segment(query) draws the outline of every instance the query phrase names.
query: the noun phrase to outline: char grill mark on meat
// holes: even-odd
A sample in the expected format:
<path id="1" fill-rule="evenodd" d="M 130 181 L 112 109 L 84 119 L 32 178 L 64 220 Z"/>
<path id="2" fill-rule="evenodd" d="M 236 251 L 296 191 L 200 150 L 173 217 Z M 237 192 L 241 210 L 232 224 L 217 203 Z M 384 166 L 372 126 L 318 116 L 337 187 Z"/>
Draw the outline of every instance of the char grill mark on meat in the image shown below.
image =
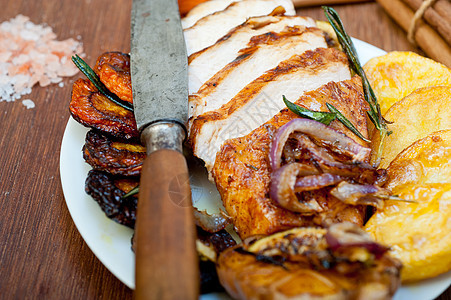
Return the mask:
<path id="1" fill-rule="evenodd" d="M 215 110 L 226 104 L 247 85 L 267 71 L 276 67 L 283 61 L 290 59 L 292 56 L 301 54 L 308 50 L 313 50 L 321 47 L 326 48 L 327 46 L 325 39 L 321 31 L 316 28 L 306 28 L 302 26 L 290 27 L 279 33 L 269 32 L 252 38 L 247 48 L 240 50 L 238 57 L 227 65 L 201 86 L 198 92 L 189 96 L 190 113 L 190 117 L 195 119 L 198 116 L 209 111 Z"/>
<path id="2" fill-rule="evenodd" d="M 295 15 L 295 12 L 293 4 L 290 0 L 247 0 L 233 3 L 223 10 L 204 17 L 199 20 L 191 27 L 185 29 L 184 33 L 188 56 L 207 47 L 212 45 L 222 37 L 227 34 L 229 30 L 243 23 L 250 17 L 267 15 L 281 5 L 285 10 L 287 15 Z"/>
<path id="3" fill-rule="evenodd" d="M 277 129 L 298 116 L 285 108 L 267 122 L 245 136 L 227 140 L 218 152 L 212 173 L 226 210 L 239 234 L 243 238 L 258 234 L 269 234 L 293 227 L 326 224 L 330 222 L 348 221 L 362 225 L 364 218 L 364 207 L 347 205 L 328 195 L 328 189 L 316 191 L 312 194 L 323 209 L 322 213 L 312 216 L 305 216 L 286 210 L 273 203 L 268 194 L 271 170 L 269 164 L 269 146 Z M 367 128 L 365 110 L 367 106 L 363 96 L 361 82 L 359 76 L 352 79 L 339 82 L 331 82 L 313 91 L 306 93 L 295 102 L 309 109 L 325 110 L 325 102 L 327 101 L 342 111 L 345 116 L 362 132 L 367 132 Z M 351 132 L 336 120 L 329 126 L 349 136 Z"/>

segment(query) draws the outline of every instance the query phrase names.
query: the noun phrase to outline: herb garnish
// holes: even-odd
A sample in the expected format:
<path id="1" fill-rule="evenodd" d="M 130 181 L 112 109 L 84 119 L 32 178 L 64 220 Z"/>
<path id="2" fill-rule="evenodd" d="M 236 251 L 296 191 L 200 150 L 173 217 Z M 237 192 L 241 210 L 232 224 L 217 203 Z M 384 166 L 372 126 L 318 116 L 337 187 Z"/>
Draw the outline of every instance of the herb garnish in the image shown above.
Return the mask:
<path id="1" fill-rule="evenodd" d="M 363 87 L 365 100 L 369 103 L 370 109 L 367 113 L 370 119 L 380 134 L 380 143 L 379 143 L 374 164 L 377 167 L 380 163 L 382 152 L 383 142 L 386 136 L 387 136 L 392 132 L 387 129 L 387 122 L 383 117 L 377 99 L 362 67 L 358 58 L 356 50 L 352 41 L 348 34 L 346 32 L 339 16 L 337 12 L 331 7 L 324 6 L 322 7 L 329 22 L 336 34 L 339 42 L 351 63 L 352 70 L 362 78 Z"/>
<path id="2" fill-rule="evenodd" d="M 94 85 L 98 90 L 110 100 L 121 107 L 130 111 L 133 111 L 133 105 L 127 102 L 122 100 L 116 95 L 110 91 L 108 89 L 101 81 L 97 75 L 90 67 L 85 61 L 77 55 L 72 56 L 72 61 L 79 69 Z"/>
<path id="3" fill-rule="evenodd" d="M 291 111 L 302 117 L 317 121 L 322 123 L 328 126 L 332 121 L 336 119 L 340 122 L 357 136 L 366 142 L 370 142 L 370 140 L 366 139 L 357 129 L 339 110 L 329 103 L 325 103 L 330 112 L 314 111 L 307 109 L 289 101 L 285 96 L 282 96 L 285 104 Z"/>

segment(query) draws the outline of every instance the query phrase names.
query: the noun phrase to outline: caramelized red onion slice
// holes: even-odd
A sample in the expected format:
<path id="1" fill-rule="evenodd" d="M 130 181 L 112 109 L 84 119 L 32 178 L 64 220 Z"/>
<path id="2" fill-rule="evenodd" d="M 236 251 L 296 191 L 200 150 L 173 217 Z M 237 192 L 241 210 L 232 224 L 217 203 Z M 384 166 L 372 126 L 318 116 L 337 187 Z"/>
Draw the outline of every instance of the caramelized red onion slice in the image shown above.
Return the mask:
<path id="1" fill-rule="evenodd" d="M 295 138 L 297 141 L 297 145 L 302 151 L 307 152 L 310 157 L 310 160 L 314 161 L 316 166 L 324 172 L 322 173 L 327 173 L 344 176 L 345 177 L 350 177 L 360 182 L 360 177 L 365 173 L 367 178 L 370 173 L 376 173 L 376 169 L 369 164 L 364 162 L 355 163 L 351 162 L 339 162 L 323 147 L 319 146 L 313 142 L 310 138 L 303 134 L 294 134 L 290 136 Z M 285 145 L 283 151 L 286 151 L 288 145 Z M 371 176 L 375 178 L 375 175 Z"/>
<path id="2" fill-rule="evenodd" d="M 205 210 L 201 211 L 194 207 L 194 214 L 195 224 L 200 227 L 204 230 L 210 233 L 215 233 L 225 228 L 231 221 L 229 217 L 222 212 L 213 214 L 208 214 Z"/>
<path id="3" fill-rule="evenodd" d="M 300 193 L 300 192 L 316 190 L 324 187 L 337 184 L 344 180 L 341 176 L 327 173 L 323 174 L 317 175 L 310 175 L 299 178 L 296 182 L 294 187 L 294 191 Z"/>
<path id="4" fill-rule="evenodd" d="M 282 152 L 283 148 L 291 133 L 298 131 L 318 139 L 327 144 L 329 144 L 352 157 L 352 162 L 364 162 L 370 153 L 370 149 L 362 146 L 347 136 L 319 122 L 312 120 L 301 118 L 290 121 L 279 129 L 270 147 L 270 162 L 273 171 L 277 169 L 281 166 Z"/>
<path id="5" fill-rule="evenodd" d="M 384 199 L 391 194 L 389 190 L 373 185 L 367 185 L 355 184 L 344 181 L 340 183 L 330 191 L 330 194 L 346 204 L 357 205 L 369 205 L 381 209 L 384 207 Z"/>
<path id="6" fill-rule="evenodd" d="M 389 248 L 378 243 L 371 239 L 368 233 L 367 233 L 361 228 L 357 225 L 349 222 L 344 222 L 331 225 L 328 230 L 325 236 L 327 242 L 332 251 L 338 251 L 344 249 L 358 247 L 364 248 L 377 257 L 377 258 L 381 256 L 390 249 Z"/>
<path id="7" fill-rule="evenodd" d="M 272 173 L 272 176 L 270 186 L 270 198 L 280 206 L 291 211 L 302 213 L 312 213 L 322 211 L 322 209 L 319 205 L 316 200 L 313 199 L 305 202 L 299 201 L 294 190 L 298 175 L 299 176 L 317 175 L 320 172 L 314 167 L 309 165 L 298 163 L 292 163 L 283 166 L 276 171 Z"/>

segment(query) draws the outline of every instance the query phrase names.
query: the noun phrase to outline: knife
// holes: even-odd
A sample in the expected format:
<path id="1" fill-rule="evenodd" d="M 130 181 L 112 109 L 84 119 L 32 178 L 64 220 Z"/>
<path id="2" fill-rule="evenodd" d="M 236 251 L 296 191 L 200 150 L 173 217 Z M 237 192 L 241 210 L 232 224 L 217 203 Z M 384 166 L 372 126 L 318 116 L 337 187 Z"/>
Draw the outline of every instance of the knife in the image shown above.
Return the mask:
<path id="1" fill-rule="evenodd" d="M 133 0 L 131 24 L 131 72 L 134 112 L 137 125 L 141 133 L 141 139 L 146 147 L 147 155 L 142 168 L 135 231 L 136 241 L 135 284 L 135 299 L 198 299 L 199 281 L 198 260 L 195 245 L 195 229 L 187 164 L 182 151 L 183 141 L 187 134 L 185 126 L 188 116 L 188 88 L 187 57 L 177 0 Z"/>

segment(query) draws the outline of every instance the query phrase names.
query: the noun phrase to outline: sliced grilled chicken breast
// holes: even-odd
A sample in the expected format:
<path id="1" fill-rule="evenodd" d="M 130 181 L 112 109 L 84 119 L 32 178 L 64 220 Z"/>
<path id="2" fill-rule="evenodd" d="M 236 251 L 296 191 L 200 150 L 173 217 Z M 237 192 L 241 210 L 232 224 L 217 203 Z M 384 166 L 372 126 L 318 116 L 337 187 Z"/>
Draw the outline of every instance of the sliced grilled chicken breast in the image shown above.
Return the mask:
<path id="1" fill-rule="evenodd" d="M 342 52 L 332 48 L 318 48 L 312 51 L 307 51 L 301 55 L 296 55 L 280 64 L 275 68 L 267 72 L 249 84 L 244 88 L 226 104 L 219 109 L 205 113 L 194 120 L 190 132 L 190 141 L 194 154 L 205 162 L 206 168 L 210 171 L 214 163 L 216 154 L 226 140 L 246 135 L 270 119 L 285 107 L 282 97 L 283 94 L 289 99 L 296 99 L 305 92 L 313 90 L 331 81 L 341 81 L 351 78 L 346 55 Z"/>
<path id="2" fill-rule="evenodd" d="M 217 155 L 212 174 L 225 208 L 241 238 L 245 238 L 254 235 L 266 235 L 292 227 L 314 225 L 319 225 L 325 220 L 334 222 L 347 221 L 362 225 L 364 216 L 362 207 L 345 204 L 326 193 L 318 193 L 317 198 L 319 205 L 325 209 L 315 217 L 303 216 L 276 205 L 269 197 L 269 185 L 271 178 L 271 172 L 269 164 L 269 148 L 277 129 L 299 116 L 285 108 L 267 122 L 245 136 L 226 141 Z M 328 83 L 315 90 L 306 93 L 295 102 L 311 110 L 327 111 L 326 102 L 331 104 L 343 113 L 346 118 L 351 121 L 360 132 L 367 136 L 367 126 L 366 115 L 367 105 L 364 99 L 360 76 L 356 76 L 349 80 Z M 358 138 L 339 122 L 335 120 L 329 126 L 358 141 Z"/>
<path id="3" fill-rule="evenodd" d="M 233 3 L 223 10 L 209 15 L 199 20 L 191 27 L 184 30 L 185 39 L 188 56 L 207 47 L 214 44 L 219 39 L 229 32 L 229 30 L 245 22 L 249 17 L 258 16 L 262 16 L 270 14 L 273 10 L 280 6 L 282 6 L 285 10 L 287 15 L 295 15 L 295 10 L 291 0 L 244 0 L 242 1 Z"/>
<path id="4" fill-rule="evenodd" d="M 223 105 L 228 103 L 234 96 L 248 84 L 260 76 L 266 71 L 277 67 L 281 62 L 290 58 L 294 55 L 298 55 L 304 53 L 305 51 L 328 46 L 321 30 L 317 28 L 307 28 L 303 26 L 296 27 L 289 27 L 285 30 L 279 33 L 271 32 L 252 37 L 249 47 L 241 50 L 238 57 L 218 72 L 199 89 L 198 93 L 189 96 L 190 117 L 195 118 L 204 113 L 218 109 Z"/>
<path id="5" fill-rule="evenodd" d="M 237 2 L 241 0 L 208 0 L 210 1 L 203 2 L 197 5 L 189 11 L 185 17 L 181 20 L 183 29 L 188 28 L 192 26 L 200 19 L 206 16 L 225 9 L 228 6 L 234 2 Z"/>
<path id="6" fill-rule="evenodd" d="M 204 83 L 229 63 L 233 61 L 238 55 L 239 50 L 246 48 L 252 37 L 269 32 L 281 32 L 288 26 L 295 26 L 316 27 L 315 21 L 309 17 L 291 16 L 264 16 L 260 17 L 254 17 L 247 20 L 247 21 L 233 29 L 213 45 L 193 54 L 189 58 L 189 90 L 190 94 L 196 93 Z"/>

